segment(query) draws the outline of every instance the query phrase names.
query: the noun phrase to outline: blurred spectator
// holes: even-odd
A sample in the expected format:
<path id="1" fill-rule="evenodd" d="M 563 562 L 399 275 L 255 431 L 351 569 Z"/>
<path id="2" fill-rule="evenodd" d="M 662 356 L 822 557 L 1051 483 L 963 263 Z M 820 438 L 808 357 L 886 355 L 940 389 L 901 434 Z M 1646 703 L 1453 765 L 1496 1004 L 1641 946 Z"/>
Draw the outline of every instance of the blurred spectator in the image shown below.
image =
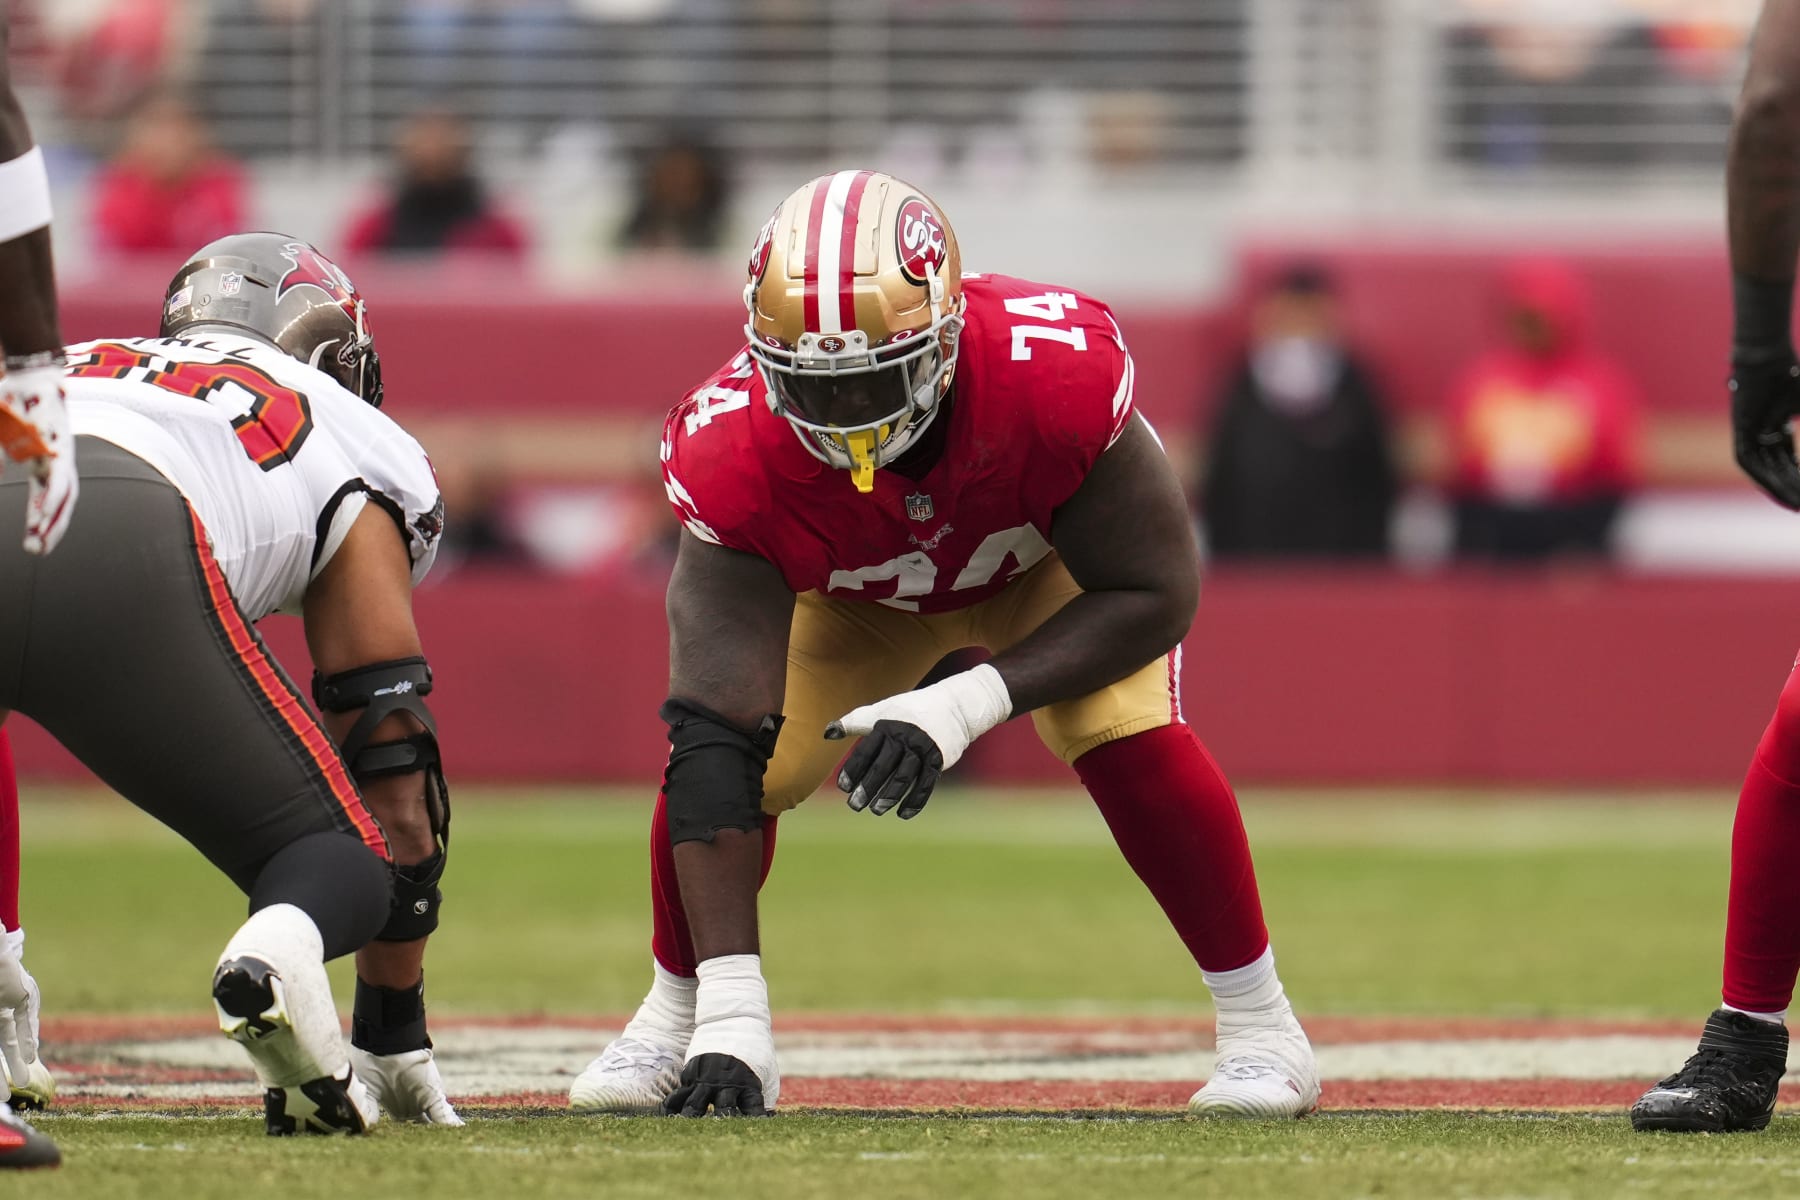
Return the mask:
<path id="1" fill-rule="evenodd" d="M 473 563 L 524 567 L 534 565 L 532 551 L 517 535 L 509 510 L 511 484 L 506 472 L 480 458 L 448 448 L 433 454 L 433 467 L 445 505 L 446 521 L 438 556 L 444 566 L 452 566 Z"/>
<path id="2" fill-rule="evenodd" d="M 1339 303 L 1330 278 L 1316 265 L 1291 267 L 1257 303 L 1252 316 L 1252 340 L 1217 408 L 1209 442 L 1211 458 L 1200 493 L 1208 543 L 1216 558 L 1385 556 L 1397 484 L 1382 401 L 1369 374 L 1345 342 Z"/>
<path id="3" fill-rule="evenodd" d="M 1618 364 L 1591 345 L 1589 299 L 1583 283 L 1567 265 L 1547 259 L 1513 263 L 1502 278 L 1498 343 L 1471 362 L 1452 393 L 1449 430 L 1459 555 L 1500 559 L 1534 559 L 1565 552 L 1603 554 L 1609 550 L 1611 531 L 1622 502 L 1638 482 L 1639 390 Z"/>
<path id="4" fill-rule="evenodd" d="M 131 119 L 121 151 L 99 174 L 95 182 L 93 216 L 97 244 L 103 249 L 127 253 L 164 252 L 184 253 L 245 226 L 245 179 L 240 167 L 217 150 L 204 123 L 183 100 L 165 93 L 148 102 Z"/>
<path id="5" fill-rule="evenodd" d="M 696 132 L 682 131 L 672 134 L 645 155 L 638 168 L 632 212 L 619 233 L 618 242 L 625 249 L 710 252 L 719 248 L 730 186 L 720 152 Z"/>
<path id="6" fill-rule="evenodd" d="M 400 24 L 410 86 L 429 91 L 441 91 L 468 84 L 472 76 L 514 86 L 530 83 L 545 57 L 566 45 L 573 18 L 567 0 L 387 0 Z"/>
<path id="7" fill-rule="evenodd" d="M 43 6 L 53 34 L 60 42 L 59 82 L 63 107 L 70 115 L 110 119 L 126 114 L 167 81 L 185 51 L 184 25 L 195 18 L 185 0 L 61 0 Z"/>
<path id="8" fill-rule="evenodd" d="M 343 240 L 352 254 L 384 253 L 399 255 L 434 256 L 449 252 L 476 252 L 521 257 L 527 242 L 521 227 L 495 207 L 474 169 L 469 127 L 461 118 L 441 108 L 417 112 L 402 125 L 396 140 L 396 177 L 390 194 L 353 221 Z"/>
<path id="9" fill-rule="evenodd" d="M 1661 154 L 1658 142 L 1636 133 L 1646 105 L 1654 98 L 1658 56 L 1648 27 L 1613 0 L 1575 4 L 1559 0 L 1464 0 L 1462 7 L 1470 22 L 1453 28 L 1449 39 L 1451 150 L 1458 157 L 1501 166 L 1614 165 Z M 1614 131 L 1612 136 L 1595 137 L 1595 130 Z"/>

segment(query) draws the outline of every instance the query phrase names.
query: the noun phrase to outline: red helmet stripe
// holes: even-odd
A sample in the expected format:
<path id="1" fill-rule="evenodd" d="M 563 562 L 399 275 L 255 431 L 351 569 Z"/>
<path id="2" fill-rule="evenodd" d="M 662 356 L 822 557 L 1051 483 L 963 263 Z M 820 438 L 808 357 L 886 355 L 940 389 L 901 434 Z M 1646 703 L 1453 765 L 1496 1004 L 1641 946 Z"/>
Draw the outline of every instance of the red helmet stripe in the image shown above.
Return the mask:
<path id="1" fill-rule="evenodd" d="M 814 190 L 811 200 L 808 220 L 804 272 L 803 315 L 805 329 L 811 333 L 819 330 L 819 255 L 827 193 L 830 185 L 822 182 Z"/>
<path id="2" fill-rule="evenodd" d="M 857 325 L 854 303 L 854 246 L 860 207 L 871 173 L 867 171 L 858 171 L 850 182 L 844 204 L 839 245 L 838 264 L 837 300 L 839 311 L 838 332 L 855 329 Z"/>
<path id="3" fill-rule="evenodd" d="M 808 235 L 807 280 L 804 309 L 808 331 L 834 335 L 855 328 L 853 307 L 849 295 L 854 275 L 853 246 L 857 211 L 870 171 L 844 171 L 833 174 L 825 185 L 815 191 Z M 820 295 L 829 288 L 830 296 Z"/>

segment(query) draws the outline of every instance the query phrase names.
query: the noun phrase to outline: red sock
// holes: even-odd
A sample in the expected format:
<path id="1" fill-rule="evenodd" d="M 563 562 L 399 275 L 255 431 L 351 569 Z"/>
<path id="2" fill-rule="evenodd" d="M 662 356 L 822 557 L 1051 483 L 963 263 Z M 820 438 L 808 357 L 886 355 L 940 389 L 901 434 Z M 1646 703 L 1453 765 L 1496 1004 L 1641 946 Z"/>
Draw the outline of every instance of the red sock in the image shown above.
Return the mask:
<path id="1" fill-rule="evenodd" d="M 1800 783 L 1800 729 L 1800 673 L 1789 677 L 1774 717 L 1762 736 L 1740 794 L 1733 833 L 1722 994 L 1726 1004 L 1751 1012 L 1779 1012 L 1789 1007 L 1800 966 L 1800 870 Z"/>
<path id="2" fill-rule="evenodd" d="M 651 877 L 653 928 L 652 950 L 655 960 L 666 970 L 678 976 L 691 977 L 695 975 L 697 963 L 680 894 L 667 818 L 665 797 L 659 792 L 654 811 L 651 835 Z M 763 850 L 759 885 L 767 880 L 772 864 L 776 843 L 777 817 L 765 814 L 763 818 Z"/>
<path id="3" fill-rule="evenodd" d="M 1248 844 L 1234 794 L 1215 762 L 1188 726 L 1177 723 L 1101 745 L 1078 759 L 1073 767 L 1094 799 L 1127 861 L 1153 895 L 1202 969 L 1217 972 L 1244 967 L 1259 957 L 1269 945 Z"/>
<path id="4" fill-rule="evenodd" d="M 0 728 L 0 924 L 6 931 L 20 928 L 19 908 L 20 886 L 20 845 L 19 797 L 13 753 L 8 733 Z"/>

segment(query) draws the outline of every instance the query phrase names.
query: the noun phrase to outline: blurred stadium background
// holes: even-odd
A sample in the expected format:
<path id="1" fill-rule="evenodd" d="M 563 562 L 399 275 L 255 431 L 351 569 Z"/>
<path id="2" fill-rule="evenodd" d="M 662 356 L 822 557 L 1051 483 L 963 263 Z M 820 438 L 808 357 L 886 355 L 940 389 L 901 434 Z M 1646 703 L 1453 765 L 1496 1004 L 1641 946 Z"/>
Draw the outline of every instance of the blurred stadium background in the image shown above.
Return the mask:
<path id="1" fill-rule="evenodd" d="M 461 778 L 649 783 L 661 766 L 662 586 L 672 534 L 655 472 L 659 415 L 736 346 L 743 253 L 768 209 L 800 179 L 849 163 L 880 165 L 932 189 L 956 222 L 971 265 L 1080 286 L 1114 303 L 1139 363 L 1139 400 L 1189 477 L 1217 560 L 1187 660 L 1191 715 L 1240 780 L 1731 785 L 1791 660 L 1795 526 L 1734 474 L 1724 418 L 1723 143 L 1754 0 L 144 0 L 13 0 L 27 104 L 52 160 L 66 332 L 71 339 L 150 330 L 162 281 L 187 250 L 232 224 L 282 228 L 336 252 L 371 297 L 395 415 L 422 437 L 444 477 L 456 553 L 420 605 Z M 1506 287 L 1549 295 L 1602 395 L 1602 416 L 1510 371 Z M 1061 781 L 1022 726 L 977 747 L 968 779 Z M 1348 361 L 1365 381 L 1368 437 L 1346 434 L 1328 394 Z M 63 776 L 72 765 L 43 740 L 20 736 L 27 774 Z M 1224 422 L 1227 394 L 1248 378 L 1255 430 Z M 1226 536 L 1225 513 L 1282 511 Z M 1374 535 L 1319 529 L 1351 510 Z M 1528 524 L 1517 546 L 1481 521 Z M 276 619 L 269 635 L 291 656 L 299 638 Z"/>
<path id="2" fill-rule="evenodd" d="M 656 466 L 661 414 L 739 345 L 744 253 L 772 205 L 803 178 L 848 165 L 881 166 L 932 190 L 955 222 L 969 266 L 1075 285 L 1113 303 L 1138 362 L 1138 399 L 1189 481 L 1211 562 L 1186 660 L 1187 715 L 1241 786 L 1288 986 L 1329 1054 L 1403 1036 L 1420 1079 L 1332 1065 L 1327 1108 L 1619 1106 L 1680 1057 L 1709 1001 L 1722 921 L 1730 798 L 1799 643 L 1800 525 L 1755 493 L 1731 465 L 1723 381 L 1728 325 L 1721 166 L 1753 0 L 12 0 L 28 110 L 52 160 L 65 332 L 72 339 L 151 332 L 165 279 L 192 248 L 233 226 L 277 227 L 319 242 L 369 295 L 394 414 L 431 450 L 448 499 L 452 539 L 418 605 L 460 809 L 450 915 L 433 947 L 433 1011 L 453 1021 L 580 1013 L 568 1040 L 497 1066 L 466 1048 L 498 1026 L 451 1026 L 444 1071 L 465 1101 L 548 1103 L 645 986 L 642 824 L 663 761 L 664 589 L 673 535 Z M 1203 1063 L 1077 1086 L 1095 1030 L 1205 1041 L 1199 982 L 1069 777 L 1016 721 L 979 742 L 929 819 L 902 830 L 817 810 L 792 822 L 764 907 L 777 1004 L 841 1031 L 867 1025 L 935 1048 L 956 1027 L 982 1052 L 1018 1017 L 1080 1042 L 1045 1059 L 1049 1091 L 980 1092 L 1008 1068 L 976 1062 L 956 1085 L 979 1106 L 1180 1105 Z M 1792 1165 L 1766 1145 L 1650 1147 L 1619 1120 L 1390 1126 L 1374 1119 L 1204 1139 L 1109 1127 L 1088 1136 L 995 1125 L 940 1140 L 805 1117 L 730 1135 L 486 1123 L 472 1138 L 546 1139 L 533 1181 L 604 1168 L 627 1194 L 666 1195 L 667 1137 L 685 1137 L 711 1169 L 779 1195 L 995 1193 L 1004 1177 L 1060 1196 L 1255 1176 L 1237 1195 L 1606 1194 L 1619 1187 L 1779 1192 Z M 213 1085 L 237 1096 L 243 1074 L 107 1041 L 144 1011 L 191 1015 L 230 890 L 174 840 L 106 804 L 62 804 L 80 769 L 38 731 L 14 731 L 27 784 L 25 910 L 55 1064 L 80 1104 L 167 1104 Z M 182 1137 L 187 1198 L 216 1194 L 253 1152 L 192 1120 L 165 1135 L 50 1116 L 53 1132 L 135 1196 L 147 1138 Z M 440 1158 L 389 1130 L 384 1170 L 424 1170 L 512 1173 L 516 1159 Z M 369 1159 L 307 1157 L 312 1178 L 367 1189 Z M 867 1104 L 798 1068 L 793 1104 Z M 296 674 L 306 669 L 298 623 L 275 617 L 263 629 Z M 1528 1063 L 1496 1048 L 1569 1032 Z M 793 1160 L 730 1151 L 789 1138 Z M 1490 1038 L 1463 1056 L 1432 1049 L 1450 1037 Z M 1011 1168 L 981 1150 L 1026 1141 Z"/>

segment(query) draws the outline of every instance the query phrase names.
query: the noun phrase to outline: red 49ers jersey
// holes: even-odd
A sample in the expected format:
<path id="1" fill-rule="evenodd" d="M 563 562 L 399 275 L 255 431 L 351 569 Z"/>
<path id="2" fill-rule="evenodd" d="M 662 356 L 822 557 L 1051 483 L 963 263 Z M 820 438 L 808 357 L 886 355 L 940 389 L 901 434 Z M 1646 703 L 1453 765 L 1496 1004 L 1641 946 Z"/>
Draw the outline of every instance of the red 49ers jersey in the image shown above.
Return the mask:
<path id="1" fill-rule="evenodd" d="M 679 520 L 697 538 L 761 556 L 779 568 L 795 593 L 811 591 L 925 613 L 949 611 L 982 602 L 1050 553 L 1051 520 L 1132 417 L 1133 366 L 1108 307 L 1078 292 L 1003 276 L 965 275 L 966 306 L 951 403 L 936 419 L 947 424 L 937 462 L 917 481 L 887 469 L 876 471 L 873 493 L 858 494 L 847 472 L 813 458 L 788 422 L 768 408 L 764 380 L 744 351 L 670 410 L 661 449 L 666 489 Z"/>

